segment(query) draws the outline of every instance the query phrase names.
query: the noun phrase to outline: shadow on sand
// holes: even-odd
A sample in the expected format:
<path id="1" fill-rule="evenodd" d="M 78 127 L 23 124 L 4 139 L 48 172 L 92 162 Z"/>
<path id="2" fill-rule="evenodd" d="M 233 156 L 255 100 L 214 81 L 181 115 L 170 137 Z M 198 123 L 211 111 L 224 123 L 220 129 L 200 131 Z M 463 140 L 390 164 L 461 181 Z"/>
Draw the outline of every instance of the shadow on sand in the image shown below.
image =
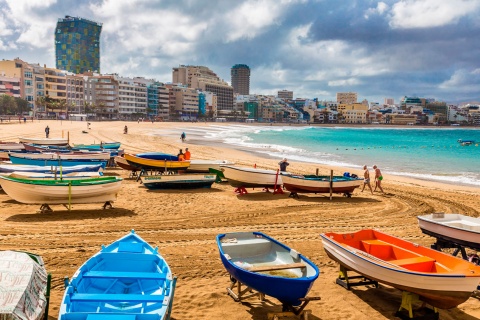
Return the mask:
<path id="1" fill-rule="evenodd" d="M 340 195 L 333 195 L 332 200 L 330 200 L 329 195 L 323 194 L 311 194 L 307 195 L 303 194 L 299 194 L 298 198 L 290 197 L 290 193 L 286 192 L 283 194 L 275 194 L 271 192 L 259 191 L 254 192 L 250 192 L 246 194 L 237 194 L 237 198 L 240 200 L 254 201 L 277 200 L 291 199 L 291 201 L 311 202 L 322 203 L 350 203 L 348 204 L 357 203 L 377 203 L 382 201 L 380 200 L 368 197 L 354 197 L 350 198 L 344 197 Z"/>
<path id="2" fill-rule="evenodd" d="M 385 317 L 389 319 L 398 319 L 403 317 L 395 316 L 402 302 L 402 291 L 379 283 L 379 288 L 369 287 L 365 290 L 359 290 L 351 289 L 350 291 Z M 457 308 L 446 310 L 439 309 L 439 319 L 447 318 L 452 319 L 473 320 L 477 320 L 477 318 L 470 315 L 466 314 L 461 310 Z M 414 319 L 432 319 L 431 313 L 425 313 L 425 311 L 419 310 L 421 306 L 421 302 L 418 302 L 413 305 L 414 311 Z M 402 314 L 405 314 L 408 318 L 408 313 L 406 310 L 402 310 Z M 418 310 L 416 314 L 414 310 Z"/>
<path id="3" fill-rule="evenodd" d="M 131 210 L 118 208 L 104 209 L 99 205 L 99 209 L 75 210 L 75 205 L 72 206 L 72 210 L 66 210 L 64 206 L 56 205 L 51 208 L 55 211 L 46 213 L 35 212 L 31 213 L 17 214 L 11 216 L 6 219 L 6 221 L 19 222 L 32 222 L 55 221 L 70 221 L 90 219 L 113 218 L 123 216 L 136 216 L 135 212 Z"/>

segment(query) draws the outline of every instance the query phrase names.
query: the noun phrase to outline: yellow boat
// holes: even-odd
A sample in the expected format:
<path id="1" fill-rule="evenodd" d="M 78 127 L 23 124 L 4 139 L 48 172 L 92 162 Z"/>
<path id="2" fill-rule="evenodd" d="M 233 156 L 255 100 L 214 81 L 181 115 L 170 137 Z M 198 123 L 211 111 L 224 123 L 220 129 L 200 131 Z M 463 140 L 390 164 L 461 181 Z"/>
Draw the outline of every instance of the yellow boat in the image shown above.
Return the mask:
<path id="1" fill-rule="evenodd" d="M 185 170 L 190 166 L 190 161 L 180 161 L 162 160 L 158 160 L 145 158 L 141 158 L 131 154 L 125 153 L 124 156 L 125 160 L 132 166 L 140 170 L 143 169 L 147 170 L 168 171 Z"/>

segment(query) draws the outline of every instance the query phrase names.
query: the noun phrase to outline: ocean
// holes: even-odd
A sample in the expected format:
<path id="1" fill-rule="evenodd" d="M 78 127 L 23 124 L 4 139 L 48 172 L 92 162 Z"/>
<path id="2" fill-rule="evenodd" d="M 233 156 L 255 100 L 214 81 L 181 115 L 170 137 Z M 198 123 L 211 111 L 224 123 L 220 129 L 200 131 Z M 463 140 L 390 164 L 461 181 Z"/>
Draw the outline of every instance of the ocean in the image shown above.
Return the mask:
<path id="1" fill-rule="evenodd" d="M 224 143 L 262 153 L 275 158 L 309 162 L 344 167 L 358 174 L 365 163 L 370 169 L 375 164 L 386 174 L 396 175 L 463 185 L 480 186 L 480 129 L 444 128 L 408 128 L 362 127 L 266 126 L 234 125 L 214 125 L 202 132 L 189 132 L 213 140 L 222 140 Z M 476 141 L 474 145 L 462 146 L 458 141 L 459 139 Z M 290 166 L 289 170 L 294 172 L 294 167 Z"/>

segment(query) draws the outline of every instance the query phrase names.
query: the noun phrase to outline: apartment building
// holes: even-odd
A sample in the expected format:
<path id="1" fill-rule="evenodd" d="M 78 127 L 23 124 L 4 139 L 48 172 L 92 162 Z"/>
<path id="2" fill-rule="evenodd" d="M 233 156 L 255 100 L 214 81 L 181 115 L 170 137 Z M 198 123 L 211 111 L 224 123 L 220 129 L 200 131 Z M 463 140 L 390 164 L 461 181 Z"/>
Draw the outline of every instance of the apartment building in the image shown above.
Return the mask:
<path id="1" fill-rule="evenodd" d="M 358 96 L 356 92 L 339 92 L 341 93 L 336 93 L 336 100 L 338 104 L 352 104 L 357 103 Z"/>
<path id="2" fill-rule="evenodd" d="M 249 95 L 250 87 L 250 69 L 248 65 L 242 64 L 235 64 L 231 69 L 231 81 L 234 93 L 242 95 Z"/>
<path id="3" fill-rule="evenodd" d="M 199 99 L 197 90 L 186 86 L 174 85 L 169 86 L 169 97 L 170 117 L 174 119 L 190 120 L 198 118 L 199 106 Z"/>
<path id="4" fill-rule="evenodd" d="M 293 91 L 287 90 L 281 90 L 277 92 L 277 97 L 283 99 L 287 101 L 288 100 L 293 100 Z"/>
<path id="5" fill-rule="evenodd" d="M 154 117 L 160 119 L 165 120 L 169 120 L 169 88 L 162 83 L 158 82 L 155 82 L 148 85 L 147 90 L 148 102 L 149 114 Z"/>
<path id="6" fill-rule="evenodd" d="M 0 95 L 7 95 L 13 97 L 19 98 L 21 97 L 20 92 L 20 78 L 16 77 L 10 77 L 2 76 L 0 73 Z"/>

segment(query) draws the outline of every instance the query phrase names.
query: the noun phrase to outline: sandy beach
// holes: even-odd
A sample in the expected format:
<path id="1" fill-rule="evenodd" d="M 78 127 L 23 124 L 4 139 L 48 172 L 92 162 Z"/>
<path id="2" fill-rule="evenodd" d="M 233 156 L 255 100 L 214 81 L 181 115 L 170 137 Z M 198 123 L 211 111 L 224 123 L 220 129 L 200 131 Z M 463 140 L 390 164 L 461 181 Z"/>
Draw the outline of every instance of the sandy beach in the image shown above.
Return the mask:
<path id="1" fill-rule="evenodd" d="M 321 297 L 320 301 L 311 302 L 307 308 L 313 311 L 309 319 L 396 319 L 394 315 L 401 303 L 401 291 L 384 285 L 378 287 L 358 287 L 348 291 L 334 283 L 340 267 L 325 254 L 319 234 L 325 232 L 352 232 L 367 228 L 373 228 L 429 247 L 435 240 L 422 233 L 417 223 L 416 216 L 436 212 L 459 213 L 475 217 L 480 215 L 479 188 L 453 185 L 394 176 L 384 172 L 383 187 L 386 194 L 355 191 L 351 199 L 336 194 L 331 201 L 327 195 L 300 195 L 299 199 L 288 198 L 288 194 L 276 195 L 258 190 L 250 190 L 248 195 L 238 196 L 228 184 L 214 184 L 211 189 L 180 191 L 149 191 L 137 181 L 128 178 L 128 172 L 118 168 L 108 168 L 104 174 L 124 177 L 123 185 L 113 209 L 103 211 L 100 204 L 74 205 L 71 211 L 60 205 L 52 205 L 53 213 L 38 213 L 39 205 L 19 204 L 0 191 L 0 250 L 23 250 L 41 255 L 53 277 L 49 319 L 56 319 L 64 290 L 63 278 L 72 276 L 76 270 L 104 244 L 109 244 L 133 229 L 153 246 L 157 246 L 178 279 L 172 315 L 172 319 L 227 319 L 232 320 L 267 319 L 267 312 L 281 311 L 281 304 L 271 297 L 262 302 L 253 297 L 239 304 L 226 294 L 229 277 L 220 261 L 215 239 L 216 234 L 235 231 L 261 231 L 296 249 L 314 262 L 322 272 L 308 295 Z M 9 122 L 0 123 L 0 141 L 18 141 L 18 137 L 45 137 L 44 128 L 50 126 L 50 138 L 69 137 L 72 144 L 106 141 L 120 141 L 125 152 L 133 153 L 155 151 L 176 154 L 180 148 L 188 147 L 192 153 L 192 159 L 223 159 L 233 161 L 240 165 L 276 169 L 279 160 L 263 157 L 211 141 L 203 145 L 200 137 L 192 138 L 183 143 L 178 139 L 182 130 L 214 125 L 211 123 L 92 122 L 88 130 L 86 122 L 56 121 L 36 121 L 27 123 Z M 440 319 L 463 319 L 470 320 L 480 318 L 480 302 L 475 297 L 451 310 L 440 310 Z M 321 173 L 328 174 L 332 168 L 337 175 L 350 170 L 290 161 L 289 171 L 301 173 L 314 173 L 318 167 Z M 125 124 L 129 130 L 128 134 L 122 134 Z"/>

